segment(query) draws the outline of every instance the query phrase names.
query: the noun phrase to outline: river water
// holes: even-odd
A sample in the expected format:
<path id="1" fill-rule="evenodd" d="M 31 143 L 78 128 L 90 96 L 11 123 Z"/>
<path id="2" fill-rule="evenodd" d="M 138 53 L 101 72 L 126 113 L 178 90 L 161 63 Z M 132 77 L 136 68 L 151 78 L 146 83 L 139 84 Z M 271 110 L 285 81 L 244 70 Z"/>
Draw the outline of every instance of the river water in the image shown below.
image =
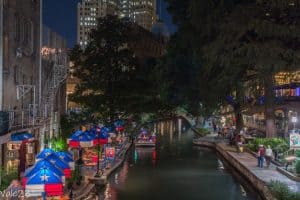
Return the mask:
<path id="1" fill-rule="evenodd" d="M 194 134 L 183 122 L 175 120 L 162 122 L 154 125 L 155 129 L 158 134 L 158 144 L 156 148 L 132 148 L 129 152 L 123 166 L 113 174 L 110 178 L 106 188 L 98 190 L 96 195 L 91 199 L 112 200 L 213 200 L 255 200 L 260 198 L 256 193 L 242 177 L 231 171 L 224 162 L 222 162 L 214 151 L 206 148 L 193 147 L 192 142 Z"/>

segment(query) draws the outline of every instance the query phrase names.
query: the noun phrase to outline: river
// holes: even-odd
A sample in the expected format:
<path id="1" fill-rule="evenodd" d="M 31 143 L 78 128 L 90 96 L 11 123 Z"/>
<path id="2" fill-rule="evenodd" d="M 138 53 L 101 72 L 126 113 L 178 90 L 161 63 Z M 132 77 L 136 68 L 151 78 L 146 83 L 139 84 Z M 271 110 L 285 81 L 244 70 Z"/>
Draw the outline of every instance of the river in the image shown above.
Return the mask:
<path id="1" fill-rule="evenodd" d="M 105 189 L 99 189 L 93 199 L 110 200 L 167 200 L 171 199 L 178 200 L 255 200 L 260 198 L 244 179 L 235 173 L 223 162 L 218 157 L 215 151 L 205 148 L 193 147 L 192 142 L 194 134 L 192 130 L 188 129 L 183 122 L 175 120 L 162 122 L 154 125 L 155 129 L 158 134 L 158 144 L 156 149 L 146 148 L 138 149 L 133 147 L 129 152 L 123 166 L 111 176 Z"/>

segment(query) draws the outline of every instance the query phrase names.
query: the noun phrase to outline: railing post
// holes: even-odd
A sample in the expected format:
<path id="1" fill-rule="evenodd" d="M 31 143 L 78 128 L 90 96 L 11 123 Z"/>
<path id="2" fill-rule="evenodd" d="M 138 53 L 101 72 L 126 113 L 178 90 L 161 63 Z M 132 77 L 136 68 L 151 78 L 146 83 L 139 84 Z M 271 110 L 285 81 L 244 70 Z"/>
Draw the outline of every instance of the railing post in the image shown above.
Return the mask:
<path id="1" fill-rule="evenodd" d="M 21 127 L 24 128 L 24 111 L 22 109 L 21 114 Z"/>

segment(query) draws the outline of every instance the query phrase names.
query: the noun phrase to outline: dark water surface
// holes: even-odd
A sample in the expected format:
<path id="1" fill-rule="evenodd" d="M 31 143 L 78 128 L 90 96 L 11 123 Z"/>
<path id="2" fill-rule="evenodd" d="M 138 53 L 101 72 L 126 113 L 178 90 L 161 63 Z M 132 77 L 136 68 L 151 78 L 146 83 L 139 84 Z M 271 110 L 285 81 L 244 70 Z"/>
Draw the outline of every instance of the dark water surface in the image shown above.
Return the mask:
<path id="1" fill-rule="evenodd" d="M 230 171 L 217 156 L 215 152 L 209 149 L 196 147 L 192 147 L 193 132 L 187 128 L 179 127 L 176 121 L 170 122 L 165 122 L 155 126 L 159 136 L 158 137 L 159 145 L 155 148 L 132 148 L 129 152 L 126 160 L 123 166 L 116 173 L 112 175 L 106 188 L 100 191 L 93 199 L 114 200 L 215 200 L 255 200 L 260 198 L 256 194 L 242 178 L 237 175 L 233 175 Z M 183 130 L 179 133 L 178 129 Z"/>

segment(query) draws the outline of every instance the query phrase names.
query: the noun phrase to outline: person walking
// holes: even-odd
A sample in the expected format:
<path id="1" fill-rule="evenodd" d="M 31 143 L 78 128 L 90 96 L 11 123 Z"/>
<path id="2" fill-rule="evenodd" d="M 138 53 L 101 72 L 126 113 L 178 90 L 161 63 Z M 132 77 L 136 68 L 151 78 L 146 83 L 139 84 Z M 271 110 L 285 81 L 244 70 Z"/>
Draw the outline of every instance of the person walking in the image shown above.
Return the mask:
<path id="1" fill-rule="evenodd" d="M 267 168 L 268 166 L 269 168 L 271 160 L 273 156 L 273 152 L 270 146 L 271 145 L 268 145 L 266 151 L 266 155 L 265 155 Z"/>
<path id="2" fill-rule="evenodd" d="M 258 156 L 258 167 L 263 168 L 263 164 L 265 155 L 265 149 L 263 145 L 259 145 Z"/>

